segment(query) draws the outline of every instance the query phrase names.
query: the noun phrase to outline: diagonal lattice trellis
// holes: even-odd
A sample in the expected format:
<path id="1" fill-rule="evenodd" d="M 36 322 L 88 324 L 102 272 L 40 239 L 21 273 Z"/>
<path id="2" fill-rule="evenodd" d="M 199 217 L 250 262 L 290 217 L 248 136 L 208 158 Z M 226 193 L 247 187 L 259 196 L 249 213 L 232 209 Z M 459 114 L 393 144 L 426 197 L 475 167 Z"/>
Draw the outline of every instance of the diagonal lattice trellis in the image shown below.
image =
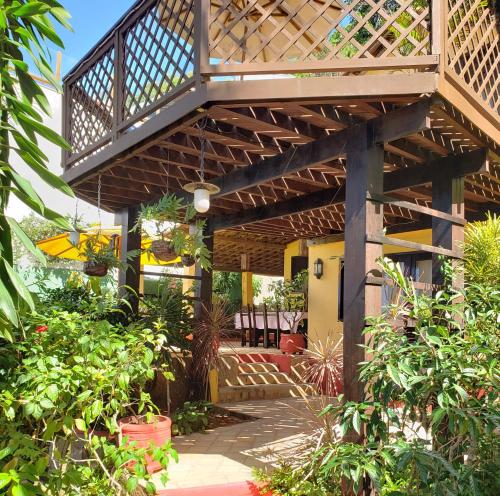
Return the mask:
<path id="1" fill-rule="evenodd" d="M 111 47 L 89 68 L 70 87 L 69 101 L 70 105 L 70 122 L 68 139 L 72 146 L 74 154 L 81 152 L 89 146 L 104 140 L 111 131 L 113 124 L 114 63 L 114 47 Z"/>
<path id="2" fill-rule="evenodd" d="M 447 60 L 449 68 L 482 100 L 495 111 L 500 113 L 500 37 L 494 12 L 486 6 L 483 0 L 448 0 L 448 24 Z"/>
<path id="3" fill-rule="evenodd" d="M 162 0 L 156 2 L 123 34 L 124 44 L 124 79 L 123 90 L 124 94 L 123 105 L 124 119 L 128 119 L 185 83 L 193 77 L 194 60 L 194 8 L 195 0 Z"/>
<path id="4" fill-rule="evenodd" d="M 426 55 L 430 53 L 429 4 L 427 0 L 265 0 L 249 0 L 243 3 L 236 0 L 212 0 L 210 27 L 210 56 L 222 63 L 241 62 L 270 62 L 304 60 L 327 60 L 335 58 L 364 58 Z"/>

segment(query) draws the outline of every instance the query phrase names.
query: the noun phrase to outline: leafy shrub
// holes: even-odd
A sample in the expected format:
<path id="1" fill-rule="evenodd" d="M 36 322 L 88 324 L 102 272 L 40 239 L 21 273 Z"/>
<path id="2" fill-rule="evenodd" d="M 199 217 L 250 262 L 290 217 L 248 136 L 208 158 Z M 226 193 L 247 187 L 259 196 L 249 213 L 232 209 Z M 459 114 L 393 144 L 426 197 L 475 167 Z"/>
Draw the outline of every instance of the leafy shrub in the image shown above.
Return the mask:
<path id="1" fill-rule="evenodd" d="M 306 475 L 304 479 L 315 483 L 320 482 L 333 495 L 346 481 L 355 493 L 370 486 L 380 495 L 436 496 L 445 495 L 497 495 L 500 487 L 499 391 L 498 358 L 499 354 L 500 290 L 498 286 L 475 285 L 462 295 L 449 289 L 430 296 L 416 292 L 393 262 L 385 261 L 382 268 L 401 289 L 399 306 L 388 310 L 399 322 L 415 321 L 414 332 L 398 327 L 386 316 L 370 319 L 366 332 L 368 336 L 367 353 L 371 360 L 360 364 L 360 378 L 367 386 L 366 400 L 360 403 L 344 401 L 328 406 L 323 413 L 339 425 L 338 439 L 324 444 L 318 441 L 318 449 L 299 462 Z M 346 442 L 364 436 L 364 443 Z M 282 495 L 294 494 L 291 488 L 284 488 Z M 269 483 L 276 482 L 273 474 Z"/>
<path id="2" fill-rule="evenodd" d="M 150 480 L 145 470 L 146 454 L 166 466 L 170 457 L 176 456 L 168 444 L 162 448 L 136 449 L 133 444 L 126 446 L 126 440 L 118 446 L 106 439 L 99 431 L 109 432 L 110 437 L 116 435 L 119 417 L 137 414 L 154 414 L 157 410 L 145 389 L 157 370 L 172 378 L 166 369 L 154 365 L 163 347 L 166 338 L 164 334 L 137 325 L 117 326 L 105 321 L 91 320 L 80 314 L 54 311 L 48 314 L 33 314 L 24 321 L 23 337 L 12 343 L 5 343 L 0 350 L 0 485 L 14 495 L 29 494 L 122 494 L 130 492 L 139 479 Z M 149 484 L 148 491 L 152 493 L 153 487 Z M 129 470 L 131 460 L 134 467 Z"/>
<path id="3" fill-rule="evenodd" d="M 208 427 L 209 419 L 209 414 L 213 407 L 212 403 L 205 401 L 199 401 L 197 402 L 185 402 L 182 408 L 179 408 L 174 414 L 172 420 L 172 433 L 175 435 L 188 435 L 194 432 L 204 431 Z"/>

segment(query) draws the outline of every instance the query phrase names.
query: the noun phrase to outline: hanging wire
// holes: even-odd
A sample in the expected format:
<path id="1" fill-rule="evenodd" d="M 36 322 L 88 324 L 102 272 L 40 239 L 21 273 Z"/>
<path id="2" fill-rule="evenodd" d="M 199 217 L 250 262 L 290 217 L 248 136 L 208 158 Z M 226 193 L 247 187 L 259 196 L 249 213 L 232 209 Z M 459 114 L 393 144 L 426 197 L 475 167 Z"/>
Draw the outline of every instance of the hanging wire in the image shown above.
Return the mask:
<path id="1" fill-rule="evenodd" d="M 200 130 L 200 178 L 202 183 L 205 182 L 205 148 L 206 144 L 205 131 L 208 121 L 208 114 L 206 114 L 201 121 L 201 125 L 199 122 L 198 126 Z"/>
<path id="2" fill-rule="evenodd" d="M 101 174 L 99 174 L 98 179 L 98 183 L 97 200 L 98 218 L 99 226 L 99 230 L 101 227 L 101 189 L 102 185 L 101 178 Z"/>

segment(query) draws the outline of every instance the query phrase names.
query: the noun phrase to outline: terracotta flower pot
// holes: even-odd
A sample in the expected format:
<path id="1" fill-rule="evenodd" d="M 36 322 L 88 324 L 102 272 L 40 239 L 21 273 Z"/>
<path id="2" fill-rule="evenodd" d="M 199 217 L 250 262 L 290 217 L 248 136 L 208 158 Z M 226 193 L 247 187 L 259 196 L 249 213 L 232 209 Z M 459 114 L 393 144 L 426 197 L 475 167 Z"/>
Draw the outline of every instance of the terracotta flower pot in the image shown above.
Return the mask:
<path id="1" fill-rule="evenodd" d="M 151 250 L 154 255 L 157 259 L 162 261 L 167 262 L 174 260 L 177 256 L 172 244 L 170 241 L 160 240 L 154 240 L 151 245 Z"/>
<path id="2" fill-rule="evenodd" d="M 103 277 L 107 275 L 108 271 L 108 265 L 104 263 L 99 263 L 89 262 L 89 261 L 84 263 L 84 273 L 89 276 L 98 277 Z"/>
<path id="3" fill-rule="evenodd" d="M 292 354 L 298 353 L 302 354 L 304 350 L 305 346 L 305 340 L 303 334 L 282 334 L 280 340 L 280 349 L 283 353 L 287 353 Z"/>
<path id="4" fill-rule="evenodd" d="M 124 418 L 119 420 L 120 434 L 120 443 L 123 437 L 127 437 L 128 442 L 135 441 L 138 448 L 149 448 L 151 444 L 158 447 L 162 446 L 171 439 L 171 419 L 165 416 L 157 415 L 153 423 L 146 423 L 145 416 L 130 417 Z M 162 469 L 160 463 L 151 459 L 148 455 L 146 458 L 148 473 L 152 473 Z"/>

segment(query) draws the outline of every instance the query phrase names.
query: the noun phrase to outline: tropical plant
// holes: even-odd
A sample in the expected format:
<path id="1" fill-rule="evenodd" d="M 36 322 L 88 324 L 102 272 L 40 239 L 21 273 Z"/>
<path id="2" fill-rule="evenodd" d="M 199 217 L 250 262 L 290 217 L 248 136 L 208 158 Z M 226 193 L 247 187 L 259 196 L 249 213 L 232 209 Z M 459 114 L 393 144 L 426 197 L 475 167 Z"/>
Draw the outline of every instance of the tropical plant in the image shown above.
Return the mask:
<path id="1" fill-rule="evenodd" d="M 209 419 L 209 414 L 213 408 L 213 404 L 206 401 L 199 401 L 195 402 L 185 402 L 183 406 L 176 410 L 172 418 L 172 435 L 189 435 L 194 432 L 204 431 L 208 427 Z"/>
<path id="2" fill-rule="evenodd" d="M 154 237 L 168 245 L 177 256 L 188 255 L 194 258 L 204 269 L 209 269 L 211 265 L 209 257 L 210 253 L 206 246 L 203 233 L 204 220 L 195 220 L 196 212 L 192 204 L 186 204 L 183 199 L 178 197 L 174 194 L 167 194 L 154 204 L 142 205 L 135 229 L 142 229 L 145 235 Z M 158 258 L 155 252 L 155 240 L 148 251 Z M 193 224 L 192 228 L 188 229 L 188 224 Z M 150 227 L 154 228 L 151 233 Z"/>
<path id="3" fill-rule="evenodd" d="M 366 385 L 366 398 L 363 402 L 346 401 L 341 397 L 339 403 L 333 403 L 321 413 L 339 426 L 338 440 L 325 444 L 302 459 L 299 464 L 304 481 L 319 482 L 331 494 L 337 494 L 342 484 L 357 494 L 362 488 L 383 495 L 435 496 L 448 495 L 496 495 L 500 486 L 499 465 L 500 441 L 497 434 L 500 423 L 498 407 L 499 387 L 498 363 L 499 347 L 500 287 L 486 285 L 464 294 L 455 292 L 449 287 L 432 296 L 417 293 L 394 262 L 387 260 L 382 263 L 383 270 L 402 290 L 401 300 L 391 314 L 398 317 L 397 322 L 409 320 L 416 322 L 412 336 L 388 315 L 370 319 L 366 330 L 369 361 L 360 364 L 360 378 Z M 348 440 L 360 437 L 365 439 L 359 445 Z M 284 495 L 295 494 L 290 487 L 280 492 Z"/>
<path id="4" fill-rule="evenodd" d="M 192 356 L 193 356 L 191 373 L 193 378 L 193 383 L 199 383 L 204 391 L 205 397 L 208 397 L 209 373 L 213 370 L 218 370 L 220 366 L 220 360 L 219 347 L 223 338 L 227 336 L 227 332 L 232 323 L 232 316 L 228 311 L 227 304 L 223 299 L 217 298 L 213 298 L 212 305 L 208 308 L 203 308 L 203 318 L 198 321 L 194 328 L 193 333 Z"/>
<path id="5" fill-rule="evenodd" d="M 145 389 L 157 370 L 171 379 L 171 375 L 163 365 L 154 366 L 164 346 L 165 335 L 137 325 L 115 326 L 104 320 L 97 321 L 80 313 L 71 314 L 47 309 L 44 314 L 34 314 L 25 319 L 21 339 L 2 348 L 0 355 L 0 486 L 10 494 L 124 494 L 134 490 L 139 480 L 151 480 L 145 470 L 147 454 L 165 467 L 170 457 L 175 456 L 169 445 L 139 449 L 125 440 L 117 446 L 112 442 L 121 417 L 142 414 L 154 414 L 158 411 Z M 95 493 L 85 492 L 87 485 L 100 487 Z M 155 490 L 148 481 L 148 492 L 152 494 Z"/>
<path id="6" fill-rule="evenodd" d="M 494 214 L 489 213 L 487 217 L 486 221 L 470 223 L 465 227 L 464 260 L 465 276 L 468 283 L 488 284 L 492 286 L 500 286 L 500 217 Z"/>
<path id="7" fill-rule="evenodd" d="M 12 340 L 11 325 L 19 325 L 18 309 L 24 305 L 33 308 L 33 299 L 13 268 L 13 257 L 12 240 L 15 235 L 40 262 L 44 264 L 44 257 L 14 219 L 5 215 L 10 194 L 14 195 L 36 213 L 65 230 L 72 229 L 67 220 L 45 206 L 29 182 L 16 171 L 11 159 L 16 155 L 46 183 L 69 196 L 73 196 L 72 191 L 66 183 L 49 171 L 47 165 L 48 159 L 38 145 L 38 138 L 43 138 L 65 149 L 69 149 L 69 145 L 55 132 L 43 124 L 43 115 L 50 115 L 50 108 L 42 87 L 30 73 L 30 65 L 35 67 L 53 88 L 59 89 L 59 84 L 52 73 L 47 42 L 62 48 L 63 43 L 57 34 L 54 22 L 70 29 L 67 20 L 69 16 L 57 0 L 3 0 L 0 5 L 0 333 L 5 339 Z"/>

